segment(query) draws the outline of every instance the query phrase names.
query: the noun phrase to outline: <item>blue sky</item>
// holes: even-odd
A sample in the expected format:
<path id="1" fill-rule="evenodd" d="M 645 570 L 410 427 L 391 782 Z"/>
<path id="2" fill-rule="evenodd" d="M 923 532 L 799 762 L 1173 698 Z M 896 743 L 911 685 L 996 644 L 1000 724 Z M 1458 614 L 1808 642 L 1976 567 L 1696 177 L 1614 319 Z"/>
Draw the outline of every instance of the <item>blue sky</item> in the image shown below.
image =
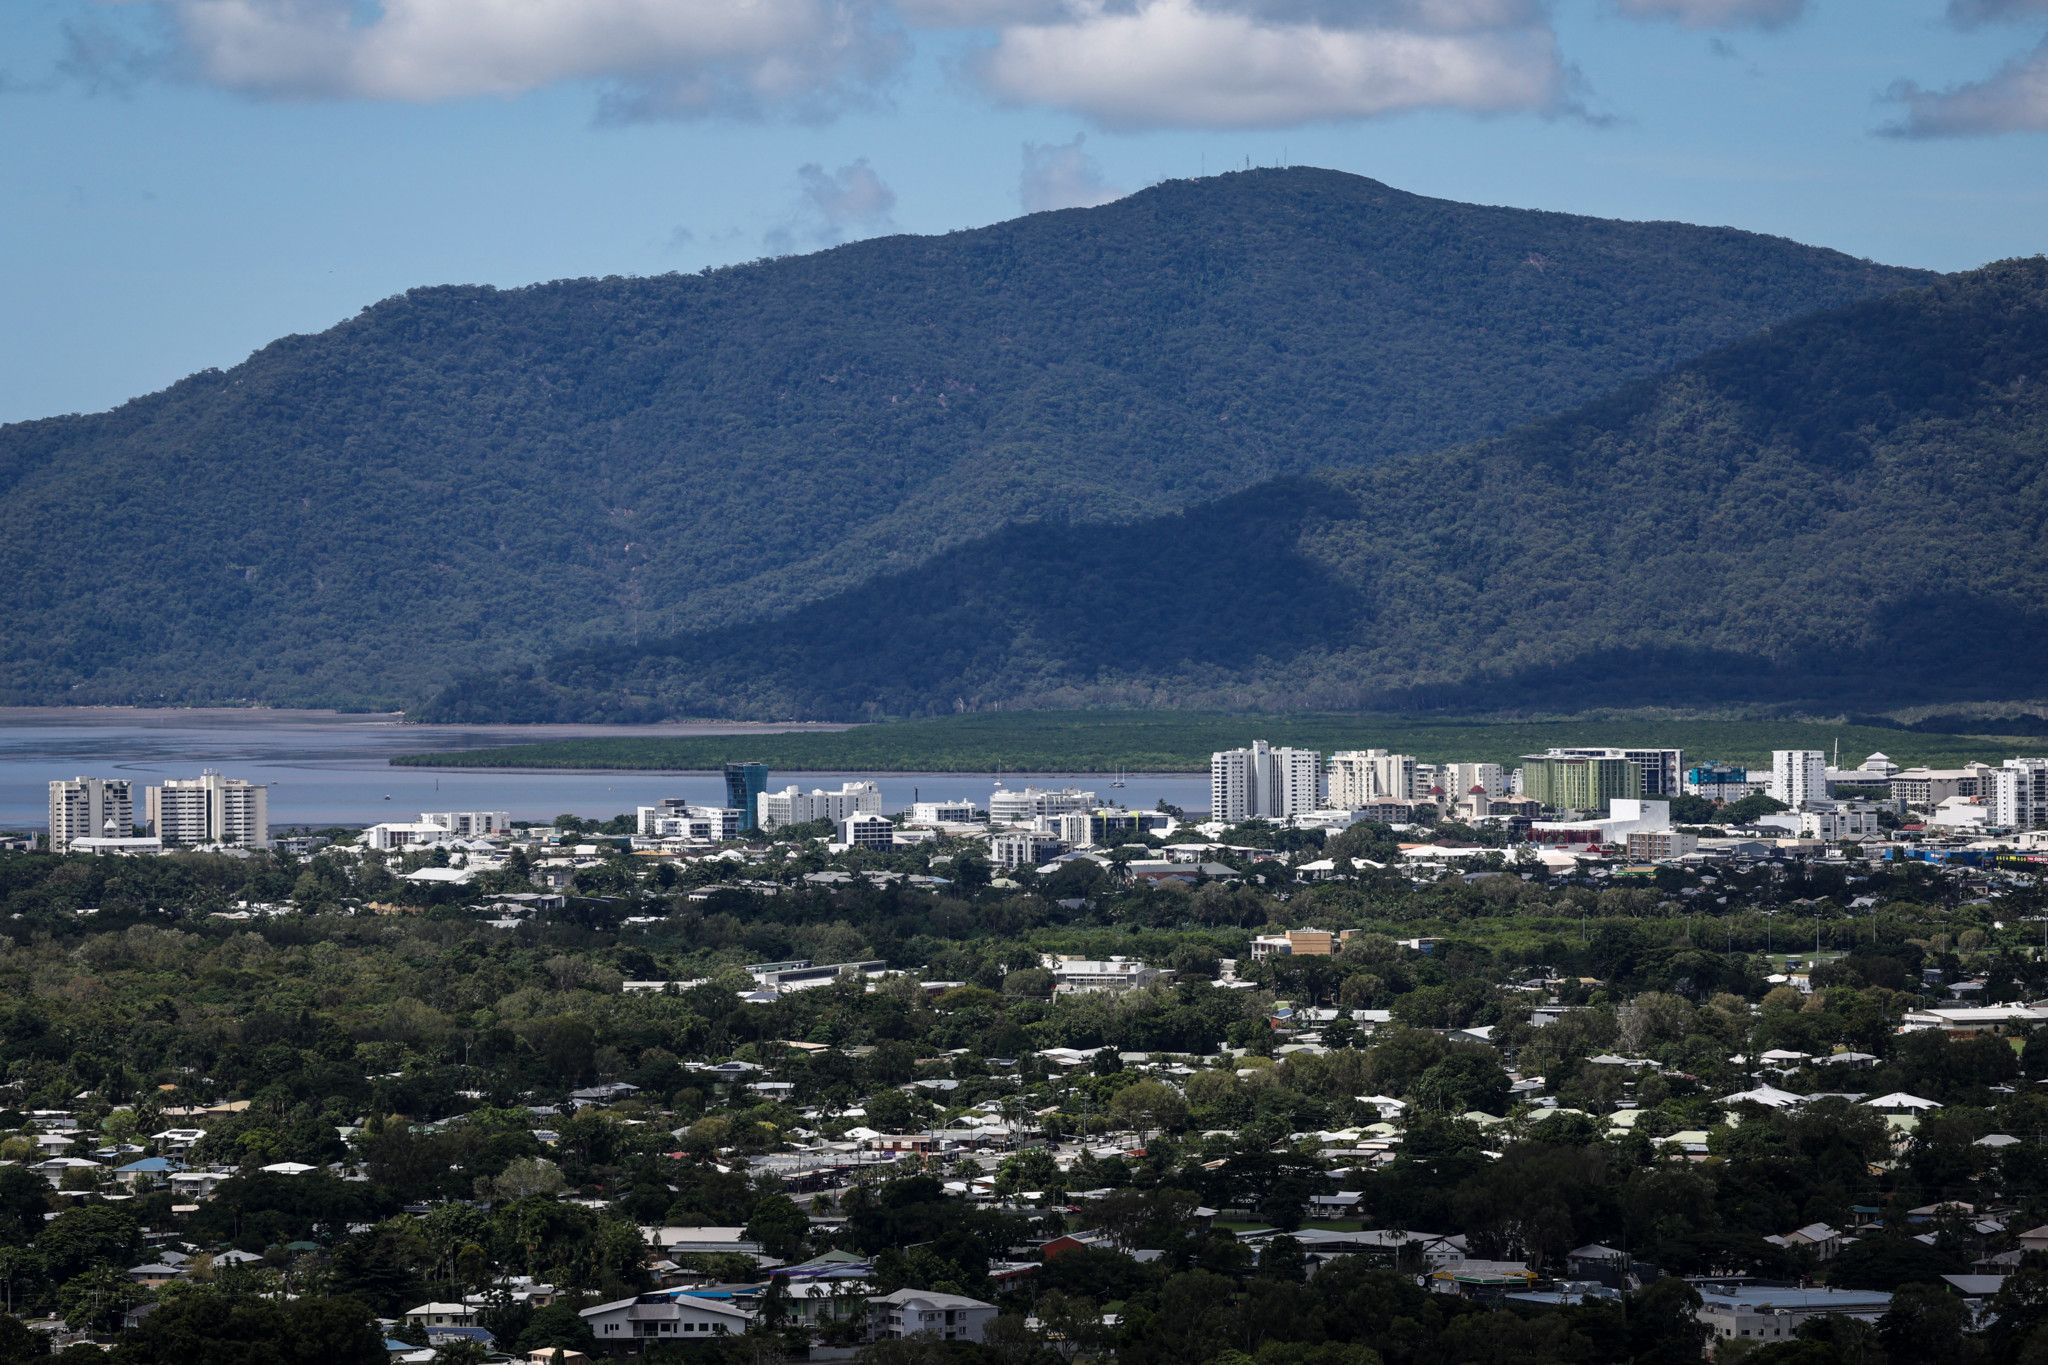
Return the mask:
<path id="1" fill-rule="evenodd" d="M 207 366 L 230 366 L 276 335 L 321 329 L 409 285 L 689 270 L 892 231 L 937 232 L 1103 199 L 1167 178 L 1284 161 L 1356 171 L 1426 195 L 1620 217 L 1734 224 L 1897 263 L 1952 269 L 2048 248 L 2048 0 L 7 0 L 0 8 L 0 314 L 0 422 L 107 407 Z"/>

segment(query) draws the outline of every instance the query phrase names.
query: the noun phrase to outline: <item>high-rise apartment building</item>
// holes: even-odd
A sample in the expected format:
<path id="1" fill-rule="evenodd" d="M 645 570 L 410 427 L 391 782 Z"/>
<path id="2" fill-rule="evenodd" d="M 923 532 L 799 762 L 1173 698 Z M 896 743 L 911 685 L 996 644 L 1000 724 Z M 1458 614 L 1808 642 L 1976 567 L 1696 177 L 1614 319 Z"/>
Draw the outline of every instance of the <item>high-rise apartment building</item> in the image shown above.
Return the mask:
<path id="1" fill-rule="evenodd" d="M 146 789 L 146 816 L 154 833 L 166 846 L 219 845 L 231 847 L 260 848 L 269 846 L 266 787 L 207 770 L 198 779 L 171 779 Z"/>
<path id="2" fill-rule="evenodd" d="M 81 777 L 49 782 L 49 850 L 58 854 L 69 851 L 74 840 L 82 838 L 129 838 L 133 833 L 133 788 L 130 780 Z"/>
<path id="3" fill-rule="evenodd" d="M 1829 795 L 1826 774 L 1827 767 L 1826 752 L 1819 750 L 1774 750 L 1770 795 L 1796 812 L 1811 803 L 1826 801 Z"/>
<path id="4" fill-rule="evenodd" d="M 1412 756 L 1376 749 L 1341 751 L 1332 755 L 1329 762 L 1327 787 L 1329 804 L 1336 809 L 1354 810 L 1379 802 L 1412 800 L 1419 796 L 1417 760 Z"/>
<path id="5" fill-rule="evenodd" d="M 1991 774 L 1991 824 L 2014 830 L 2048 829 L 2048 757 L 2011 758 Z"/>
<path id="6" fill-rule="evenodd" d="M 1682 750 L 1661 748 L 1634 748 L 1607 746 L 1590 747 L 1558 747 L 1545 750 L 1548 755 L 1582 758 L 1620 759 L 1636 764 L 1641 773 L 1641 798 L 1646 799 L 1668 799 L 1681 793 L 1684 764 Z"/>
<path id="7" fill-rule="evenodd" d="M 751 832 L 758 828 L 757 819 L 760 798 L 766 791 L 769 769 L 763 762 L 727 763 L 723 770 L 727 795 L 726 807 L 740 811 L 740 832 Z"/>
<path id="8" fill-rule="evenodd" d="M 1526 755 L 1522 758 L 1520 795 L 1536 800 L 1549 809 L 1604 813 L 1615 799 L 1642 799 L 1644 774 L 1640 764 L 1618 756 L 1568 755 L 1555 750 L 1539 755 Z"/>
<path id="9" fill-rule="evenodd" d="M 1316 751 L 1287 747 L 1274 749 L 1264 741 L 1256 741 L 1248 748 L 1212 753 L 1212 817 L 1229 823 L 1258 818 L 1283 820 L 1318 808 L 1322 802 L 1322 761 Z"/>

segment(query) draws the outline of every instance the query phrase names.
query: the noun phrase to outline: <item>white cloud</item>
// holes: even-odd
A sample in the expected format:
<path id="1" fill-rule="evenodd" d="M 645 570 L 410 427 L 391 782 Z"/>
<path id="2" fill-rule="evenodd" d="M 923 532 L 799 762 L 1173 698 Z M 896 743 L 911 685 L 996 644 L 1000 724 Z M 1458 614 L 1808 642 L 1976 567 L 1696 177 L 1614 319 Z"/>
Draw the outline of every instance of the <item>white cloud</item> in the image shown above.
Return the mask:
<path id="1" fill-rule="evenodd" d="M 1018 24 L 1004 28 L 977 64 L 980 81 L 993 96 L 1007 103 L 1051 106 L 1082 113 L 1109 127 L 1271 127 L 1371 117 L 1423 108 L 1452 108 L 1483 113 L 1563 110 L 1569 79 L 1552 32 L 1544 24 L 1517 22 L 1507 27 L 1445 28 L 1447 22 L 1473 23 L 1492 14 L 1519 18 L 1530 10 L 1507 0 L 1373 0 L 1343 9 L 1347 15 L 1429 17 L 1432 26 L 1378 23 L 1362 26 L 1265 17 L 1268 13 L 1337 11 L 1335 0 L 1129 0 L 1061 21 Z"/>
<path id="2" fill-rule="evenodd" d="M 1015 23 L 1056 21 L 1077 14 L 1077 6 L 1066 0 L 897 0 L 897 8 L 907 23 L 919 27 L 983 27 Z"/>
<path id="3" fill-rule="evenodd" d="M 1094 160 L 1085 150 L 1085 135 L 1079 134 L 1068 144 L 1024 144 L 1020 189 L 1021 206 L 1026 213 L 1102 205 L 1123 197 L 1125 191 L 1108 183 Z"/>
<path id="4" fill-rule="evenodd" d="M 806 247 L 826 247 L 854 238 L 894 230 L 893 212 L 898 196 L 863 157 L 830 173 L 818 164 L 807 164 L 798 169 L 798 206 L 789 221 L 767 233 L 767 245 L 779 254 Z"/>
<path id="5" fill-rule="evenodd" d="M 1992 22 L 2021 20 L 2031 17 L 2048 15 L 2048 0 L 1948 0 L 1947 17 L 1952 24 L 1965 28 Z"/>
<path id="6" fill-rule="evenodd" d="M 1901 119 L 1881 130 L 1889 135 L 1910 138 L 1960 137 L 2048 131 L 2048 39 L 2030 53 L 2012 61 L 1983 80 L 1936 91 L 1925 90 L 1910 81 L 1900 82 L 1887 92 L 1888 99 L 1903 106 Z"/>
<path id="7" fill-rule="evenodd" d="M 511 96 L 562 83 L 597 82 L 606 88 L 604 111 L 617 118 L 713 112 L 824 112 L 861 95 L 897 64 L 902 39 L 878 18 L 870 0 L 415 0 L 156 0 L 176 36 L 179 59 L 189 74 L 216 86 L 265 96 L 429 102 L 479 96 Z"/>
<path id="8" fill-rule="evenodd" d="M 1265 127 L 1363 118 L 1421 108 L 1452 108 L 1484 113 L 1565 110 L 1570 79 L 1547 16 L 1551 0 L 128 0 L 160 21 L 167 47 L 144 62 L 88 46 L 68 75 L 105 88 L 163 73 L 258 97 L 430 102 L 520 95 L 561 84 L 590 86 L 605 121 L 712 115 L 822 117 L 880 98 L 919 32 L 979 29 L 971 65 L 986 91 L 1005 103 L 1046 105 L 1083 112 L 1107 126 Z"/>
<path id="9" fill-rule="evenodd" d="M 1198 7 L 1211 13 L 1239 15 L 1268 23 L 1309 23 L 1338 28 L 1402 28 L 1457 32 L 1533 24 L 1543 20 L 1544 0 L 1194 0 Z M 1097 17 L 1135 13 L 1144 8 L 1147 0 L 895 0 L 900 13 L 913 25 L 939 27 L 976 27 L 1078 22 Z"/>
<path id="10" fill-rule="evenodd" d="M 1202 8 L 1220 13 L 1237 13 L 1267 22 L 1320 24 L 1327 27 L 1361 29 L 1390 28 L 1440 32 L 1470 32 L 1536 25 L 1544 20 L 1544 6 L 1537 0 L 1199 0 Z"/>
<path id="11" fill-rule="evenodd" d="M 1806 0 L 1614 0 L 1617 9 L 1625 15 L 1635 18 L 1672 20 L 1690 28 L 1705 29 L 1741 27 L 1774 28 L 1786 25 L 1801 17 L 1806 8 Z"/>

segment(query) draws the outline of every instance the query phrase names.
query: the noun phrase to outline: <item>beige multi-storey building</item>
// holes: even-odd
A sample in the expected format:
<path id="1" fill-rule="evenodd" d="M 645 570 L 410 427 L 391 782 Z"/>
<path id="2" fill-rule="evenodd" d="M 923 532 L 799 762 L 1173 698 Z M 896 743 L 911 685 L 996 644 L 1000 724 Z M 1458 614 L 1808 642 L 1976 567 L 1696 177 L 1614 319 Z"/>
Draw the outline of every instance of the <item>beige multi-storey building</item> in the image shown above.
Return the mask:
<path id="1" fill-rule="evenodd" d="M 1675 830 L 1633 831 L 1626 836 L 1627 855 L 1633 860 L 1650 861 L 1677 858 L 1696 853 L 1699 845 L 1699 837 L 1693 833 Z"/>
<path id="2" fill-rule="evenodd" d="M 171 779 L 146 789 L 146 816 L 156 837 L 167 846 L 216 845 L 259 849 L 268 846 L 267 787 L 207 770 L 197 779 Z"/>
<path id="3" fill-rule="evenodd" d="M 73 841 L 83 838 L 126 838 L 133 834 L 133 782 L 121 779 L 82 777 L 49 782 L 49 850 L 58 853 L 70 851 Z"/>
<path id="4" fill-rule="evenodd" d="M 1410 801 L 1426 793 L 1418 790 L 1418 762 L 1413 756 L 1374 749 L 1335 752 L 1330 759 L 1328 779 L 1329 801 L 1334 809 L 1354 810 L 1383 801 Z"/>
<path id="5" fill-rule="evenodd" d="M 1956 797 L 1991 797 L 1993 790 L 1995 769 L 1983 763 L 1973 763 L 1957 769 L 1909 768 L 1892 773 L 1889 785 L 1890 795 L 1910 809 L 1933 809 Z"/>
<path id="6" fill-rule="evenodd" d="M 1503 765 L 1495 763 L 1466 762 L 1444 764 L 1439 771 L 1439 780 L 1448 795 L 1455 798 L 1469 794 L 1474 787 L 1482 788 L 1487 798 L 1498 798 L 1507 795 L 1507 771 Z"/>

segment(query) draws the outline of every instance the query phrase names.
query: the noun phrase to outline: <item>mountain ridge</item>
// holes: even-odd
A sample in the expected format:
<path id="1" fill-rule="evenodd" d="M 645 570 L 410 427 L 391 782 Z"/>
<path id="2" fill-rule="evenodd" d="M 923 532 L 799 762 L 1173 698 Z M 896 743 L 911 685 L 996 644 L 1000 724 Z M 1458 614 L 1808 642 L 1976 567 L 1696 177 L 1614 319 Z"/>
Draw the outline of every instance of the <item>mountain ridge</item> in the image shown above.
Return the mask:
<path id="1" fill-rule="evenodd" d="M 0 572 L 19 585 L 12 630 L 0 635 L 0 700 L 390 705 L 418 699 L 462 672 L 532 663 L 581 642 L 749 620 L 912 565 L 1001 524 L 1057 513 L 1081 523 L 1146 518 L 1318 467 L 1357 465 L 1505 431 L 1787 317 L 1924 281 L 1928 276 L 1731 229 L 1625 223 L 1425 199 L 1337 172 L 1270 171 L 1164 184 L 1104 208 L 1043 214 L 935 238 L 897 237 L 701 275 L 411 290 L 322 333 L 282 338 L 243 362 L 103 413 L 0 427 Z"/>
<path id="2" fill-rule="evenodd" d="M 921 567 L 765 621 L 567 652 L 539 671 L 463 679 L 425 710 L 434 719 L 648 718 L 679 713 L 846 719 L 1004 706 L 1153 705 L 1286 709 L 1413 708 L 1826 700 L 1839 706 L 2029 696 L 2048 669 L 2048 261 L 2014 260 L 1769 330 L 1578 409 L 1471 447 L 1268 484 L 1173 516 L 1121 527 L 1012 526 Z M 1062 574 L 1002 576 L 1002 564 L 1074 565 Z M 883 603 L 891 632 L 872 635 L 861 611 Z"/>

